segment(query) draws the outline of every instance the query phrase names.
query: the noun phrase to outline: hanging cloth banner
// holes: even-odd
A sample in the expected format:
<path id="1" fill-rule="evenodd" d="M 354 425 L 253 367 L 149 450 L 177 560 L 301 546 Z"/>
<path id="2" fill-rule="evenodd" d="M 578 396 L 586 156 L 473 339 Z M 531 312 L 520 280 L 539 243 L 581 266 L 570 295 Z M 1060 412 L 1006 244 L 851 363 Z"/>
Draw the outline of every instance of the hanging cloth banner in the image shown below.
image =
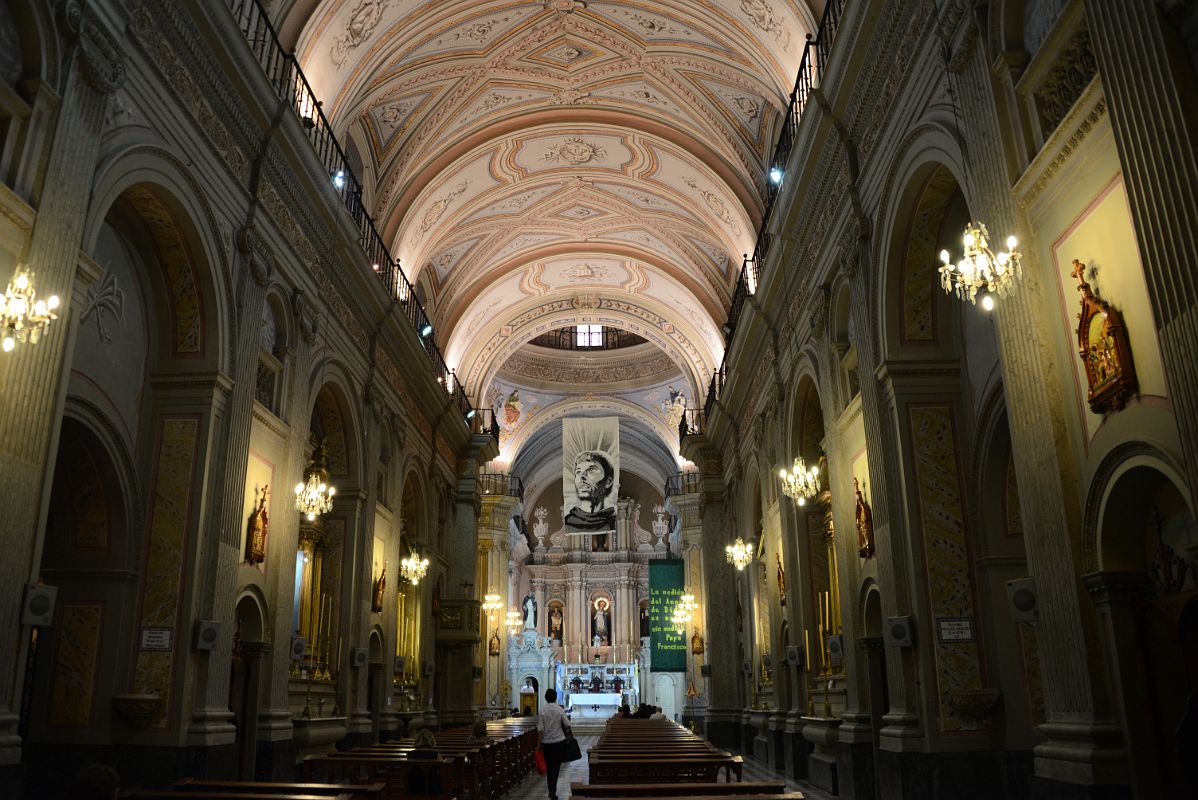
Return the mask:
<path id="1" fill-rule="evenodd" d="M 619 420 L 615 417 L 599 418 L 567 418 L 563 420 L 563 490 L 565 514 L 564 527 L 566 533 L 590 535 L 615 532 L 617 503 L 619 492 Z"/>
<path id="2" fill-rule="evenodd" d="M 679 559 L 664 559 L 649 561 L 649 615 L 650 637 L 650 672 L 685 672 L 687 656 L 685 632 L 679 632 L 672 623 L 673 613 L 683 592 L 684 582 L 684 562 Z"/>

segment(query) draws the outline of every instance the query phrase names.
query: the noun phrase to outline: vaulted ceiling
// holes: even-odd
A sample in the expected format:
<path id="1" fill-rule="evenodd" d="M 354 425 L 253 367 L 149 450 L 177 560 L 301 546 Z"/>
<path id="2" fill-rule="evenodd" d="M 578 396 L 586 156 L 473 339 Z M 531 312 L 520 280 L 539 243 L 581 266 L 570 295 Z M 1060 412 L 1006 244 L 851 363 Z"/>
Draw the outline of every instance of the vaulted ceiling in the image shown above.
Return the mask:
<path id="1" fill-rule="evenodd" d="M 483 405 L 506 362 L 532 338 L 553 328 L 587 322 L 635 331 L 676 364 L 690 397 L 699 398 L 724 352 L 721 331 L 742 253 L 751 250 L 763 207 L 765 166 L 814 15 L 811 2 L 797 0 L 275 0 L 273 13 L 334 126 L 353 144 L 371 208 L 394 253 L 423 290 L 448 361 Z"/>

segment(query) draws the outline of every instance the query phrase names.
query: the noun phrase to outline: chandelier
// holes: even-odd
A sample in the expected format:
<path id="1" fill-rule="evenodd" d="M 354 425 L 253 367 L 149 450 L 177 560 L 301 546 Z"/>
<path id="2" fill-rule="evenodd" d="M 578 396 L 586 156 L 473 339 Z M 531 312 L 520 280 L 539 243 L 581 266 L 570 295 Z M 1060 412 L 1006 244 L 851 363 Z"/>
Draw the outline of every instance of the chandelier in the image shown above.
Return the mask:
<path id="1" fill-rule="evenodd" d="M 500 596 L 494 593 L 487 593 L 481 607 L 484 612 L 490 620 L 494 621 L 496 613 L 503 605 Z"/>
<path id="2" fill-rule="evenodd" d="M 957 298 L 975 303 L 978 292 L 983 291 L 982 306 L 988 311 L 994 308 L 994 295 L 1004 296 L 1012 289 L 1017 278 L 1022 278 L 1022 255 L 1016 249 L 1017 241 L 1014 236 L 1009 236 L 1006 241 L 1007 250 L 996 253 L 991 249 L 987 229 L 984 224 L 971 222 L 966 225 L 963 237 L 963 258 L 953 265 L 949 252 L 943 249 L 940 253 L 941 264 L 939 268 L 942 288 L 948 293 L 955 292 Z"/>
<path id="3" fill-rule="evenodd" d="M 2 340 L 0 344 L 4 352 L 12 352 L 17 342 L 36 344 L 43 330 L 56 318 L 55 312 L 60 302 L 56 294 L 45 300 L 37 300 L 33 280 L 34 274 L 18 266 L 13 277 L 6 288 L 3 300 L 0 304 L 0 333 Z"/>
<path id="4" fill-rule="evenodd" d="M 819 491 L 818 480 L 818 466 L 812 466 L 809 470 L 802 458 L 796 458 L 790 471 L 782 467 L 779 471 L 779 477 L 783 483 L 782 489 L 783 493 L 797 502 L 800 506 L 804 505 L 807 499 L 816 495 Z"/>
<path id="5" fill-rule="evenodd" d="M 511 636 L 518 636 L 521 630 L 523 621 L 521 613 L 513 607 L 506 615 L 506 625 Z"/>
<path id="6" fill-rule="evenodd" d="M 752 549 L 742 538 L 738 537 L 732 545 L 726 546 L 726 556 L 728 563 L 733 564 L 738 571 L 743 571 L 752 558 Z"/>
<path id="7" fill-rule="evenodd" d="M 418 585 L 419 581 L 425 576 L 430 563 L 428 559 L 420 557 L 416 552 L 411 552 L 409 556 L 401 560 L 400 573 L 402 577 L 410 582 L 413 586 Z"/>
<path id="8" fill-rule="evenodd" d="M 684 594 L 679 599 L 679 603 L 675 607 L 672 613 L 671 621 L 676 631 L 682 634 L 690 622 L 694 612 L 698 607 L 693 594 Z"/>
<path id="9" fill-rule="evenodd" d="M 313 457 L 304 472 L 304 480 L 295 486 L 296 507 L 310 521 L 314 521 L 316 516 L 325 514 L 333 509 L 333 496 L 337 490 L 329 484 L 329 475 L 325 465 L 326 449 L 322 439 L 317 445 Z"/>

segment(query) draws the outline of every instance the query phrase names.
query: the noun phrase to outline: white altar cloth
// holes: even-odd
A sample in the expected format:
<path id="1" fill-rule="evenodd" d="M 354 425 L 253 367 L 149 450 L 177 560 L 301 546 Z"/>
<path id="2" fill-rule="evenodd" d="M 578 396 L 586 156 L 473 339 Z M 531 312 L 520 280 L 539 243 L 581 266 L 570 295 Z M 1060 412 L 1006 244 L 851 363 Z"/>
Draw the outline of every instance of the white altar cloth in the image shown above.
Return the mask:
<path id="1" fill-rule="evenodd" d="M 609 717 L 617 711 L 622 701 L 622 695 L 618 693 L 591 693 L 586 691 L 571 694 L 569 700 L 572 707 L 573 715 L 577 717 Z"/>

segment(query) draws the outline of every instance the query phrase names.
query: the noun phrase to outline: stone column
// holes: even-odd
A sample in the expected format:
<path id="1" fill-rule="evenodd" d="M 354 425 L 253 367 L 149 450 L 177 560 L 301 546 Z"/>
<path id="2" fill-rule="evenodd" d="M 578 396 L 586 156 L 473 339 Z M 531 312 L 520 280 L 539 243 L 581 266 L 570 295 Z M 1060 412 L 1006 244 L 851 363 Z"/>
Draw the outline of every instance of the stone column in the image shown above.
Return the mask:
<path id="1" fill-rule="evenodd" d="M 720 475 L 705 473 L 702 478 L 702 546 L 703 580 L 707 596 L 714 599 L 704 607 L 707 636 L 707 660 L 710 665 L 709 702 L 706 730 L 708 739 L 717 746 L 735 746 L 739 740 L 740 705 L 737 690 L 736 676 L 740 666 L 737 662 L 737 637 L 735 615 L 736 571 L 726 563 L 725 547 L 731 540 L 726 511 L 725 489 Z"/>
<path id="2" fill-rule="evenodd" d="M 0 392 L 0 484 L 6 489 L 0 496 L 0 516 L 4 521 L 4 555 L 0 568 L 0 765 L 19 763 L 21 740 L 17 732 L 29 632 L 20 622 L 24 586 L 37 577 L 70 362 L 73 310 L 66 310 L 36 345 L 23 344 L 0 360 L 0 385 L 20 389 Z M 89 187 L 92 181 L 109 95 L 123 84 L 125 69 L 119 50 L 89 8 L 81 13 L 74 3 L 63 16 L 62 31 L 66 38 L 62 100 L 41 186 L 54 189 L 40 192 L 36 218 L 23 262 L 35 266 L 35 287 L 42 296 L 57 294 L 65 300 L 72 296 L 85 220 L 91 194 L 63 187 Z"/>
<path id="3" fill-rule="evenodd" d="M 1104 754 L 1107 762 L 1103 783 L 1123 782 L 1124 778 L 1123 750 L 1130 763 L 1131 783 L 1135 797 L 1162 797 L 1157 753 L 1151 733 L 1154 724 L 1149 693 L 1145 691 L 1147 677 L 1138 645 L 1134 604 L 1151 593 L 1151 585 L 1146 575 L 1139 572 L 1097 572 L 1084 576 L 1083 581 L 1098 613 L 1104 641 L 1104 654 L 1116 718 L 1122 731 L 1122 748 L 1119 741 L 1120 730 L 1109 730 L 1110 740 Z"/>
<path id="4" fill-rule="evenodd" d="M 1086 18 L 1107 101 L 1150 301 L 1153 309 L 1169 393 L 1180 441 L 1190 445 L 1181 447 L 1190 497 L 1198 495 L 1198 415 L 1198 274 L 1193 265 L 1198 252 L 1198 94 L 1194 73 L 1176 29 L 1164 16 L 1159 0 L 1085 0 Z"/>
<path id="5" fill-rule="evenodd" d="M 259 736 L 270 756 L 259 759 L 258 774 L 262 779 L 283 780 L 293 775 L 295 758 L 289 696 L 290 643 L 293 633 L 294 561 L 298 548 L 300 515 L 294 508 L 293 498 L 288 495 L 284 510 L 272 515 L 271 536 L 273 542 L 269 548 L 266 592 L 275 612 L 268 621 L 270 637 L 274 644 L 262 667 L 270 678 L 264 682 L 259 720 Z M 317 312 L 302 291 L 292 294 L 291 311 L 296 332 L 282 358 L 290 366 L 286 372 L 287 384 L 283 388 L 282 417 L 290 422 L 283 463 L 279 465 L 276 479 L 279 487 L 288 491 L 300 480 L 305 466 L 308 448 L 311 387 L 308 383 L 308 364 L 317 329 Z M 344 601 L 339 597 L 334 600 L 335 613 L 339 613 Z M 338 664 L 338 653 L 330 652 L 330 661 Z"/>
<path id="6" fill-rule="evenodd" d="M 567 662 L 585 661 L 585 650 L 588 628 L 585 627 L 586 615 L 586 601 L 581 573 L 582 565 L 569 564 L 570 575 L 567 582 L 568 602 L 566 629 L 563 633 L 564 637 L 563 642 Z"/>
<path id="7" fill-rule="evenodd" d="M 220 418 L 222 428 L 213 438 L 217 444 L 212 473 L 212 494 L 217 498 L 204 529 L 217 535 L 204 535 L 198 555 L 210 579 L 197 588 L 196 618 L 215 619 L 222 625 L 215 649 L 193 663 L 193 710 L 188 732 L 191 743 L 217 744 L 233 737 L 232 714 L 228 707 L 230 673 L 227 666 L 232 656 L 238 565 L 244 561 L 241 544 L 247 528 L 243 513 L 258 358 L 261 313 L 274 263 L 250 227 L 238 233 L 238 249 L 241 256 L 237 290 L 237 314 L 231 334 L 235 340 L 232 385 Z M 290 499 L 287 487 L 273 486 L 270 505 L 274 510 Z"/>
<path id="8" fill-rule="evenodd" d="M 241 656 L 244 660 L 248 687 L 245 705 L 245 717 L 242 721 L 242 739 L 238 744 L 238 780 L 255 781 L 257 747 L 257 723 L 261 701 L 263 666 L 271 651 L 271 644 L 267 642 L 242 642 L 239 646 Z"/>

